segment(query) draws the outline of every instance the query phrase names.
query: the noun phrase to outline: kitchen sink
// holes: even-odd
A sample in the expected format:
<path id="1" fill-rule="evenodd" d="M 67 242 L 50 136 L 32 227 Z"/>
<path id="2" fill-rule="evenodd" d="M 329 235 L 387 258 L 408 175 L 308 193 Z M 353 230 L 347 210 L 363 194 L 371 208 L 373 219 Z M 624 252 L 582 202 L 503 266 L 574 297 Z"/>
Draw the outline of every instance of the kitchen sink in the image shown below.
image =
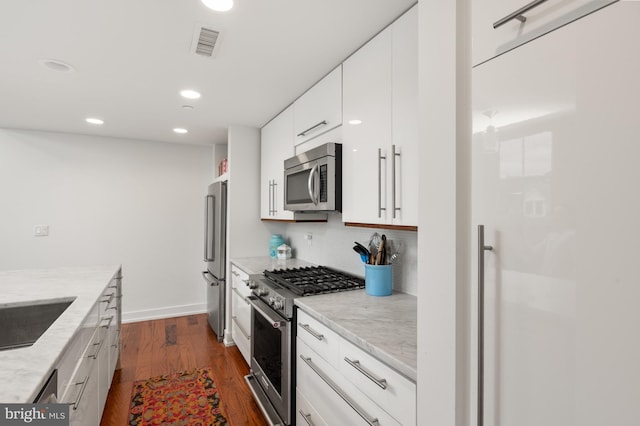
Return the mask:
<path id="1" fill-rule="evenodd" d="M 42 335 L 68 307 L 76 298 L 65 299 L 45 300 L 24 304 L 18 304 L 10 305 L 0 308 L 0 351 L 30 346 L 34 344 Z"/>

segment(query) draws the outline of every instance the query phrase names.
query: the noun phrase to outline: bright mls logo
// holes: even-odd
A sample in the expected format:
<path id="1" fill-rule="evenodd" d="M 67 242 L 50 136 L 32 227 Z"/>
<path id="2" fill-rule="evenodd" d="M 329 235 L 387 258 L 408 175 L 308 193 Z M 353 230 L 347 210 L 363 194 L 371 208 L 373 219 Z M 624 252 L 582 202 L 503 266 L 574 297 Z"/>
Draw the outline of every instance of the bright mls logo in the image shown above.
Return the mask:
<path id="1" fill-rule="evenodd" d="M 23 425 L 27 424 L 31 425 L 46 426 L 69 426 L 69 405 L 65 404 L 0 404 L 0 426 Z"/>

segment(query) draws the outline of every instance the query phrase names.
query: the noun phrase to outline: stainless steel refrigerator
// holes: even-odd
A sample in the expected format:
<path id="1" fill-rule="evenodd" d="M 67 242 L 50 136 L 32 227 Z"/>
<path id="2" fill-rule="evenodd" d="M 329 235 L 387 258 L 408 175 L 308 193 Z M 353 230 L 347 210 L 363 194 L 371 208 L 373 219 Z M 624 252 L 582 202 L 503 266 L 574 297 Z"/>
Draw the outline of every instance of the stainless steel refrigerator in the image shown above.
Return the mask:
<path id="1" fill-rule="evenodd" d="M 226 238 L 227 188 L 226 182 L 217 182 L 208 186 L 208 190 L 205 199 L 205 226 L 204 257 L 207 267 L 203 274 L 207 288 L 207 303 L 208 321 L 218 340 L 222 341 L 224 332 L 225 302 L 226 251 Z"/>

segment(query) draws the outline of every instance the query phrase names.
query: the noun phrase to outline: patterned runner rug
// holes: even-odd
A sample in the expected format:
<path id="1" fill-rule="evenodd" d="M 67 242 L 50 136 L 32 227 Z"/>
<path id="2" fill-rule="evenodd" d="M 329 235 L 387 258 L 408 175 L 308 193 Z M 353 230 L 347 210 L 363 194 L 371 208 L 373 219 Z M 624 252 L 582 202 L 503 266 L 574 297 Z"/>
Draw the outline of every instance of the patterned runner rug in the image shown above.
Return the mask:
<path id="1" fill-rule="evenodd" d="M 211 367 L 205 367 L 151 378 L 134 382 L 129 413 L 129 426 L 161 425 L 184 426 L 227 426 L 228 422 L 223 412 Z"/>

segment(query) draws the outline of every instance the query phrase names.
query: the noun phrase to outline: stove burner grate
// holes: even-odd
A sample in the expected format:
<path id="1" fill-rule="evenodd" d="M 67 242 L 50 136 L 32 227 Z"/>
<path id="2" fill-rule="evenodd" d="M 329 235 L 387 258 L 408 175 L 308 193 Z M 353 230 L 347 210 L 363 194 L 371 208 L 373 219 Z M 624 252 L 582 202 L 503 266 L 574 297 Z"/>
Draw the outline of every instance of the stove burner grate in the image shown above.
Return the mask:
<path id="1" fill-rule="evenodd" d="M 270 271 L 264 271 L 265 276 L 275 282 L 283 286 L 299 296 L 303 296 L 326 293 L 352 290 L 364 288 L 364 279 L 336 270 L 322 266 L 306 267 L 294 268 Z"/>

